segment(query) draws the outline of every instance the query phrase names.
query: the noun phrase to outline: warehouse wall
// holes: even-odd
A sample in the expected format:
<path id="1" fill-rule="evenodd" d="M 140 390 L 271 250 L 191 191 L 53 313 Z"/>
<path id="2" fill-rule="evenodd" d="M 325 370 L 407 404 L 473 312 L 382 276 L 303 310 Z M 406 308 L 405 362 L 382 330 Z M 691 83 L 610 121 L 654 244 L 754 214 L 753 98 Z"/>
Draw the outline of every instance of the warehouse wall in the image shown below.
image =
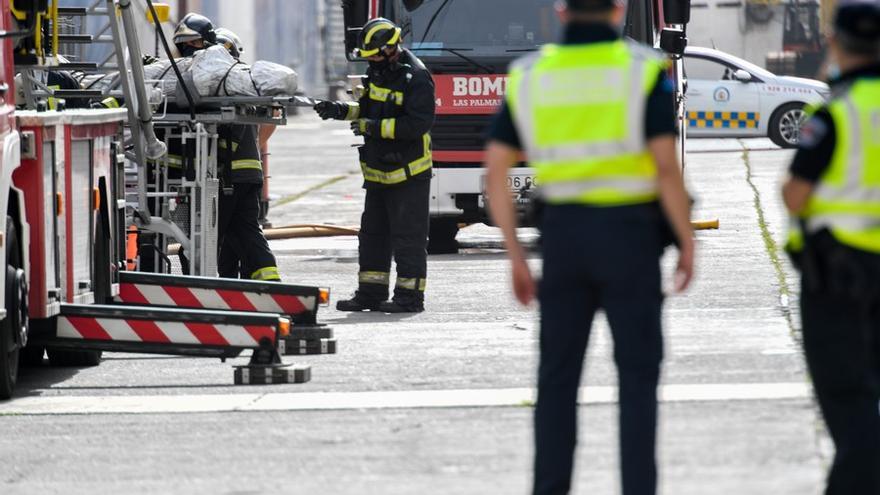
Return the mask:
<path id="1" fill-rule="evenodd" d="M 769 19 L 754 19 L 746 14 L 746 2 L 735 0 L 695 0 L 693 4 L 691 22 L 688 26 L 689 45 L 715 48 L 745 59 L 764 68 L 766 53 L 777 52 L 782 49 L 783 33 L 783 4 L 770 2 L 768 9 Z"/>

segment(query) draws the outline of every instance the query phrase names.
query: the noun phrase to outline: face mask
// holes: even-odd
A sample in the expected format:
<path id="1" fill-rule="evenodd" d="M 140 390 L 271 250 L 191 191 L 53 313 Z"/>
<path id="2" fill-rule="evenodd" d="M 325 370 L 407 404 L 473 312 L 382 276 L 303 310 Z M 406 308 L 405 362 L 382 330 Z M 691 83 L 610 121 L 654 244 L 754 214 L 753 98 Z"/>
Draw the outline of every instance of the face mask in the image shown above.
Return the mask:
<path id="1" fill-rule="evenodd" d="M 192 56 L 201 49 L 191 45 L 178 45 L 178 49 L 182 57 L 190 57 Z"/>
<path id="2" fill-rule="evenodd" d="M 374 71 L 384 71 L 388 69 L 391 65 L 389 59 L 385 56 L 381 61 L 375 62 L 377 61 L 370 61 L 369 64 L 370 68 Z"/>
<path id="3" fill-rule="evenodd" d="M 389 55 L 385 54 L 382 60 L 377 62 L 369 62 L 369 65 L 372 70 L 381 73 L 397 71 L 400 67 L 399 58 L 399 51 Z"/>

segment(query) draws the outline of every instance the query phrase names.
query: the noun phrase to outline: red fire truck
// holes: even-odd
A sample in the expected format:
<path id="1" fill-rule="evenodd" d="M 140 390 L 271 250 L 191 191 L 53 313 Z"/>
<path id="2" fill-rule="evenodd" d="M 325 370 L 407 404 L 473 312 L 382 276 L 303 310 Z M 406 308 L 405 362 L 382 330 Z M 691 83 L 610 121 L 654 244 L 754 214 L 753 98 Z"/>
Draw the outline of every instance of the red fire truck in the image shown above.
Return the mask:
<path id="1" fill-rule="evenodd" d="M 346 28 L 346 53 L 352 54 L 361 27 L 369 18 L 386 17 L 403 27 L 405 41 L 433 73 L 436 87 L 436 120 L 432 133 L 435 172 L 432 184 L 430 252 L 448 252 L 456 249 L 455 237 L 459 224 L 488 221 L 484 206 L 484 176 L 481 168 L 485 135 L 491 116 L 500 106 L 506 87 L 506 73 L 510 62 L 524 54 L 559 39 L 561 27 L 554 10 L 555 0 L 490 0 L 468 1 L 442 0 L 343 0 Z M 686 43 L 685 26 L 689 20 L 690 0 L 630 0 L 624 32 L 630 38 L 664 50 L 672 56 L 680 56 Z M 519 195 L 521 205 L 526 206 L 535 173 L 524 165 L 511 170 L 509 182 L 512 191 Z M 673 72 L 680 86 L 682 80 L 680 63 L 676 63 Z"/>
<path id="2" fill-rule="evenodd" d="M 64 109 L 63 99 L 102 98 L 109 95 L 89 90 L 53 90 L 33 75 L 66 70 L 97 70 L 96 65 L 66 63 L 57 53 L 60 42 L 82 42 L 82 35 L 63 36 L 58 29 L 70 17 L 90 15 L 85 8 L 58 6 L 59 0 L 0 0 L 0 248 L 5 255 L 6 269 L 0 273 L 0 400 L 12 397 L 21 364 L 43 363 L 46 352 L 52 365 L 97 366 L 103 351 L 172 354 L 226 359 L 253 349 L 250 365 L 236 367 L 235 383 L 298 383 L 310 380 L 309 366 L 288 367 L 280 363 L 280 354 L 315 354 L 336 352 L 329 329 L 316 323 L 317 307 L 328 302 L 329 290 L 284 284 L 126 271 L 132 260 L 126 242 L 138 232 L 164 221 L 161 217 L 150 218 L 158 199 L 175 196 L 164 190 L 147 200 L 126 198 L 127 163 L 144 175 L 146 149 L 164 151 L 152 131 L 150 103 L 145 97 L 140 51 L 135 34 L 131 0 L 106 0 L 102 12 L 115 43 L 118 71 L 124 78 L 125 109 Z M 195 111 L 180 124 L 215 147 L 202 154 L 216 156 L 216 115 L 201 116 Z M 38 102 L 34 109 L 15 109 L 16 81 L 20 81 L 28 100 Z M 216 205 L 216 177 L 211 188 L 190 180 L 191 187 L 215 192 L 200 204 Z M 216 219 L 216 209 L 206 209 L 198 215 Z M 283 115 L 284 106 L 269 109 L 272 116 Z M 202 239 L 205 246 L 216 246 L 216 239 Z M 54 110 L 46 110 L 49 97 L 55 100 Z M 133 195 L 144 199 L 144 190 Z"/>

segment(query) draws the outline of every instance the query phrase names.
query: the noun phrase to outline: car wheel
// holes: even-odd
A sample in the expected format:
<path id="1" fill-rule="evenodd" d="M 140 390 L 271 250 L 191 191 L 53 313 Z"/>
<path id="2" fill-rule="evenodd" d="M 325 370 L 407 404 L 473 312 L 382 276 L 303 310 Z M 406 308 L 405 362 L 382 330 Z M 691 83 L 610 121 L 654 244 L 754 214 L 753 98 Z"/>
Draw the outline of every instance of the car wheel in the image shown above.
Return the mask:
<path id="1" fill-rule="evenodd" d="M 782 106 L 776 110 L 770 120 L 769 133 L 770 139 L 777 145 L 784 148 L 792 148 L 796 147 L 800 139 L 800 132 L 803 125 L 807 119 L 807 114 L 802 103 L 790 103 Z"/>

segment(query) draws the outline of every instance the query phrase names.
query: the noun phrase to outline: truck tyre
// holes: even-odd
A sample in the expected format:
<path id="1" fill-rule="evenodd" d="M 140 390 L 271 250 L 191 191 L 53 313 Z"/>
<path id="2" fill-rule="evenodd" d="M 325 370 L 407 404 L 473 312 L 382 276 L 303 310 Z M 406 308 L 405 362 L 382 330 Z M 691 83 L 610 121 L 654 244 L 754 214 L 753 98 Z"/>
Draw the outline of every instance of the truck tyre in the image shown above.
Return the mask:
<path id="1" fill-rule="evenodd" d="M 456 237 L 459 229 L 457 219 L 448 217 L 430 218 L 429 231 L 429 240 L 427 250 L 428 254 L 454 254 L 458 253 L 459 247 Z"/>
<path id="2" fill-rule="evenodd" d="M 28 325 L 27 286 L 19 244 L 17 230 L 11 217 L 6 218 L 6 289 L 5 306 L 7 314 L 0 325 L 0 400 L 8 399 L 12 397 L 17 379 L 21 352 L 18 343 L 21 339 L 16 337 L 16 333 L 26 336 Z"/>
<path id="3" fill-rule="evenodd" d="M 92 367 L 100 364 L 102 357 L 102 351 L 79 350 L 75 350 L 48 348 L 47 353 L 51 365 L 58 367 Z"/>
<path id="4" fill-rule="evenodd" d="M 777 145 L 783 148 L 792 148 L 796 147 L 799 141 L 801 127 L 806 120 L 807 116 L 802 103 L 788 103 L 778 108 L 773 114 L 770 120 L 768 133 L 771 140 Z"/>

